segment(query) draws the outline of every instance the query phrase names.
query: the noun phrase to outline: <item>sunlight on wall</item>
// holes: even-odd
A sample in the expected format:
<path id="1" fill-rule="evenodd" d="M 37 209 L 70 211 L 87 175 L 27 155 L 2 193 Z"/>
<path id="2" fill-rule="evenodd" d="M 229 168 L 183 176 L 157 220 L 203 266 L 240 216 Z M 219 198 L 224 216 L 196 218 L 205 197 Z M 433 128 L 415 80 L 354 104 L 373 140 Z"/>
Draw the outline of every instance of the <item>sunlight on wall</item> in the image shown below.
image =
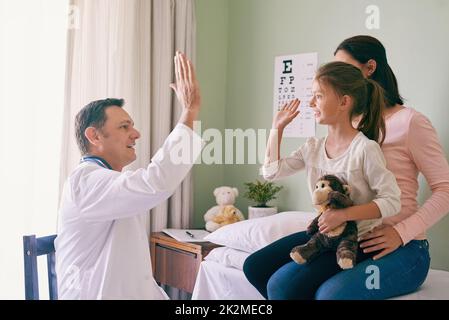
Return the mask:
<path id="1" fill-rule="evenodd" d="M 0 249 L 0 299 L 24 299 L 22 240 L 24 234 L 35 234 L 39 236 L 55 233 L 58 201 L 58 186 L 62 115 L 64 98 L 64 80 L 68 1 L 54 0 L 0 0 L 0 171 L 0 210 L 1 214 L 0 231 Z M 48 298 L 45 262 L 43 257 L 39 262 L 40 274 L 39 281 L 41 298 Z"/>

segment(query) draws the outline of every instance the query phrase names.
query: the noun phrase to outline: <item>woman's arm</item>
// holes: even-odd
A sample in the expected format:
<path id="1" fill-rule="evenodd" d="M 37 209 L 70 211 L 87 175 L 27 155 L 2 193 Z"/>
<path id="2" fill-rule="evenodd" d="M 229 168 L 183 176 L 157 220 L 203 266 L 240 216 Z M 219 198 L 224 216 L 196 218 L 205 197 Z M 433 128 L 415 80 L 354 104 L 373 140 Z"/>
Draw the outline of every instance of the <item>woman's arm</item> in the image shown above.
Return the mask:
<path id="1" fill-rule="evenodd" d="M 425 232 L 449 212 L 449 165 L 442 147 L 439 141 L 435 130 L 431 123 L 424 115 L 418 113 L 412 117 L 407 139 L 407 146 L 411 157 L 419 171 L 423 174 L 432 192 L 431 196 L 417 212 L 395 225 L 394 228 L 399 234 L 404 244 L 406 244 L 420 234 Z"/>
<path id="2" fill-rule="evenodd" d="M 449 211 L 449 165 L 437 137 L 436 131 L 426 117 L 418 113 L 412 119 L 407 138 L 407 148 L 414 163 L 420 172 L 422 172 L 428 183 L 432 192 L 431 196 L 418 211 L 402 221 L 393 226 L 387 225 L 382 225 L 376 228 L 372 231 L 362 236 L 360 247 L 365 248 L 364 252 L 372 252 L 382 250 L 373 259 L 378 259 L 394 251 L 399 247 L 406 244 L 435 224 Z"/>

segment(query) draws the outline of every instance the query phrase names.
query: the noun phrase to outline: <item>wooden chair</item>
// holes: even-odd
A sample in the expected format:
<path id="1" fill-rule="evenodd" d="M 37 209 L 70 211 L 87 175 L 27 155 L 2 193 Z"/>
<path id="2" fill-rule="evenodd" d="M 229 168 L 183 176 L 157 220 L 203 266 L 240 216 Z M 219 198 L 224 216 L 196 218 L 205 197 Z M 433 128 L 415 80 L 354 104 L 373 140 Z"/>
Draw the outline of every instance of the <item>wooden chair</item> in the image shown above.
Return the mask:
<path id="1" fill-rule="evenodd" d="M 39 300 L 38 272 L 37 263 L 37 257 L 41 255 L 47 255 L 48 280 L 49 286 L 49 294 L 50 300 L 58 300 L 57 291 L 57 281 L 55 267 L 55 251 L 54 242 L 56 235 L 47 236 L 38 238 L 34 235 L 30 235 L 28 236 L 23 236 L 24 262 L 25 290 L 25 300 Z"/>

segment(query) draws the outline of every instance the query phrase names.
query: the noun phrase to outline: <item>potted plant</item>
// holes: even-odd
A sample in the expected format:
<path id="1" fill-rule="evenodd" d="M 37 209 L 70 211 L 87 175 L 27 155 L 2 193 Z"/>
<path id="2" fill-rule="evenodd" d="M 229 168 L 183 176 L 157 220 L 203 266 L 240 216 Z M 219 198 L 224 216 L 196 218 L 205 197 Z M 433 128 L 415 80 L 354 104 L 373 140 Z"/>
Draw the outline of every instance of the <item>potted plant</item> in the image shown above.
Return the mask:
<path id="1" fill-rule="evenodd" d="M 273 183 L 268 181 L 262 182 L 256 179 L 256 182 L 250 182 L 244 184 L 247 190 L 245 194 L 246 198 L 255 202 L 257 204 L 254 206 L 248 206 L 248 219 L 269 216 L 277 213 L 277 207 L 273 207 L 266 205 L 270 201 L 276 199 L 276 194 L 284 187 L 277 186 Z"/>

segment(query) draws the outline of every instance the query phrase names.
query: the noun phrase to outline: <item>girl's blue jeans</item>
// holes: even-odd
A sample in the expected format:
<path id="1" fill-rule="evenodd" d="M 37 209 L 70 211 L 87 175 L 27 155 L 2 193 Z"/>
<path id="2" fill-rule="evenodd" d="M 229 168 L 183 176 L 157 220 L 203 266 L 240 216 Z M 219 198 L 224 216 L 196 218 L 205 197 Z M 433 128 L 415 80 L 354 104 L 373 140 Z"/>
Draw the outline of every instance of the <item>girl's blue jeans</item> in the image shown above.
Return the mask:
<path id="1" fill-rule="evenodd" d="M 294 246 L 306 243 L 311 238 L 304 232 L 299 232 L 280 239 L 252 254 L 245 261 L 243 270 L 248 280 L 265 298 L 278 300 L 293 299 L 352 299 L 385 299 L 413 292 L 420 287 L 426 278 L 430 266 L 429 245 L 427 240 L 414 240 L 378 260 L 371 259 L 377 253 L 365 254 L 359 249 L 355 267 L 348 270 L 341 270 L 337 263 L 335 252 L 327 252 L 322 254 L 314 260 L 304 265 L 300 265 L 291 260 L 289 253 Z"/>

